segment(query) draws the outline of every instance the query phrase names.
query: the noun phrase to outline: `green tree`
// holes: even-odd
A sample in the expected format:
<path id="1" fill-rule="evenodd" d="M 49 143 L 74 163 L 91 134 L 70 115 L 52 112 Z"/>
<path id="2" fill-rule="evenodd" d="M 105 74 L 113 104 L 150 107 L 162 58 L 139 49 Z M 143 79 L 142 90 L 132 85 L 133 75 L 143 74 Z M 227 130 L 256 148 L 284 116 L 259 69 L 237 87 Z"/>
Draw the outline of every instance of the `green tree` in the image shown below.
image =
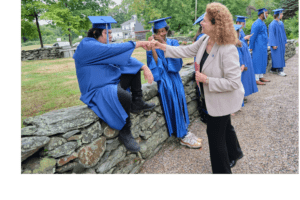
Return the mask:
<path id="1" fill-rule="evenodd" d="M 118 5 L 111 9 L 109 9 L 109 11 L 107 15 L 112 16 L 118 23 L 116 24 L 112 24 L 112 28 L 120 28 L 122 23 L 131 19 L 132 15 L 136 14 L 135 13 L 130 7 L 131 7 L 134 1 L 135 0 L 123 0 L 120 5 Z"/>
<path id="2" fill-rule="evenodd" d="M 106 15 L 108 11 L 108 6 L 116 4 L 111 0 L 87 0 L 83 1 L 79 0 L 57 0 L 53 2 L 51 1 L 47 2 L 50 4 L 48 11 L 43 15 L 43 19 L 52 20 L 52 24 L 61 28 L 63 34 L 68 35 L 69 39 L 70 45 L 72 45 L 72 36 L 75 32 L 75 34 L 80 34 L 80 31 L 83 29 L 87 30 L 91 25 L 90 20 L 89 22 L 88 16 L 100 15 Z"/>
<path id="3" fill-rule="evenodd" d="M 21 35 L 23 38 L 29 39 L 36 38 L 38 33 L 39 40 L 40 38 L 40 44 L 43 49 L 43 43 L 42 36 L 38 19 L 39 19 L 40 15 L 46 11 L 47 5 L 44 3 L 38 0 L 22 0 L 21 3 Z M 36 29 L 33 25 L 33 23 L 34 19 L 36 24 Z"/>

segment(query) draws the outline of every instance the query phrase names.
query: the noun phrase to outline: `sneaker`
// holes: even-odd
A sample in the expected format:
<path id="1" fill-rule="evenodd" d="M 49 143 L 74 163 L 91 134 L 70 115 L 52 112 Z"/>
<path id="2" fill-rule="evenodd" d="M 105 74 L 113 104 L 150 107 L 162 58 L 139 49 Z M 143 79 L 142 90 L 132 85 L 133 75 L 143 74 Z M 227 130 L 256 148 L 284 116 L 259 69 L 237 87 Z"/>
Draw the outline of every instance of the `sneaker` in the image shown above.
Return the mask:
<path id="1" fill-rule="evenodd" d="M 188 132 L 187 136 L 190 137 L 191 137 L 197 141 L 197 142 L 202 143 L 203 139 L 199 138 L 192 133 L 193 132 Z"/>
<path id="2" fill-rule="evenodd" d="M 196 140 L 190 135 L 186 135 L 182 140 L 181 138 L 180 144 L 186 146 L 188 146 L 190 148 L 201 148 L 202 146 L 202 144 Z"/>
<path id="3" fill-rule="evenodd" d="M 278 72 L 278 75 L 283 77 L 287 76 L 283 71 L 282 72 Z"/>

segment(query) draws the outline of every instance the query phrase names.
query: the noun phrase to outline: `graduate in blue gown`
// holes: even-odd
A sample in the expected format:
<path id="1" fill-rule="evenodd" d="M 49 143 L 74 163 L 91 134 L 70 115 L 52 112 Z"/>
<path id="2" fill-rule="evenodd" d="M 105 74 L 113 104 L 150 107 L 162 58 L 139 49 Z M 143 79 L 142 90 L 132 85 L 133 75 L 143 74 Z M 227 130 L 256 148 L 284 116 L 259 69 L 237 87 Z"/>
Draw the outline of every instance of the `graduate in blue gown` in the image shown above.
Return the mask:
<path id="1" fill-rule="evenodd" d="M 194 23 L 193 25 L 199 24 L 199 28 L 196 35 L 195 35 L 193 39 L 194 39 L 194 42 L 198 41 L 204 34 L 202 32 L 202 27 L 200 23 L 204 18 L 204 17 L 206 13 L 203 14 L 198 18 L 197 19 Z M 194 59 L 194 63 L 196 59 L 196 58 L 195 56 Z"/>
<path id="2" fill-rule="evenodd" d="M 135 88 L 135 92 L 141 90 L 140 75 L 140 70 L 143 69 L 146 74 L 145 78 L 151 82 L 153 77 L 148 67 L 136 59 L 131 57 L 131 55 L 135 48 L 148 44 L 145 42 L 129 42 L 117 44 L 109 44 L 109 39 L 111 42 L 111 28 L 110 23 L 117 23 L 112 17 L 106 16 L 90 16 L 89 18 L 94 27 L 88 31 L 88 35 L 79 44 L 73 57 L 75 61 L 76 72 L 81 94 L 80 100 L 85 103 L 88 107 L 94 111 L 97 116 L 108 124 L 111 128 L 120 130 L 119 135 L 120 139 L 128 150 L 135 152 L 139 151 L 139 146 L 132 137 L 130 129 L 131 125 L 130 118 L 130 114 L 133 101 L 131 95 L 125 89 L 130 86 Z M 139 107 L 140 110 L 154 108 L 156 105 L 148 105 L 144 104 Z M 126 84 L 132 82 L 134 79 L 135 85 Z"/>
<path id="3" fill-rule="evenodd" d="M 255 76 L 253 68 L 252 59 L 250 53 L 248 49 L 248 45 L 244 42 L 241 40 L 239 41 L 237 45 L 237 49 L 239 54 L 239 59 L 241 67 L 242 74 L 241 75 L 241 79 L 245 92 L 244 96 L 246 97 L 254 93 L 258 92 L 258 89 L 256 83 Z M 236 31 L 239 36 L 239 31 L 241 27 L 241 25 L 234 25 Z M 244 106 L 244 102 L 243 105 L 241 106 Z"/>
<path id="4" fill-rule="evenodd" d="M 241 29 L 239 31 L 239 40 L 243 41 L 244 42 L 248 45 L 248 41 L 250 40 L 251 35 L 248 35 L 246 36 L 243 30 L 244 26 L 245 28 L 246 22 L 246 18 L 247 18 L 249 17 L 241 16 L 236 15 L 237 19 L 236 17 L 236 24 L 238 25 L 242 25 Z"/>
<path id="5" fill-rule="evenodd" d="M 264 81 L 265 82 L 271 82 L 263 77 L 263 74 L 265 74 L 267 65 L 268 53 L 267 49 L 268 41 L 267 27 L 264 21 L 268 16 L 268 11 L 264 8 L 258 10 L 258 19 L 252 24 L 251 31 L 250 46 L 250 50 L 252 50 L 252 56 L 253 66 L 256 78 L 256 83 L 259 85 L 265 85 Z"/>
<path id="6" fill-rule="evenodd" d="M 181 70 L 183 62 L 180 58 L 176 59 L 172 58 L 165 58 L 163 50 L 156 49 L 153 47 L 148 49 L 147 54 L 147 63 L 154 77 L 154 81 L 156 81 L 158 85 L 158 91 L 167 125 L 168 130 L 170 137 L 173 133 L 176 137 L 181 138 L 181 144 L 187 146 L 191 148 L 199 148 L 203 145 L 201 144 L 202 139 L 198 138 L 190 132 L 188 132 L 189 118 L 187 105 L 185 95 L 184 89 L 181 78 L 178 72 Z M 155 20 L 148 23 L 154 23 L 153 31 L 153 35 L 148 40 L 154 39 L 162 43 L 167 44 L 173 46 L 179 46 L 178 41 L 174 39 L 170 39 L 166 38 L 167 32 L 169 29 L 165 20 L 171 18 L 171 17 Z"/>
<path id="7" fill-rule="evenodd" d="M 283 70 L 285 66 L 285 47 L 287 43 L 287 39 L 285 31 L 283 22 L 279 20 L 281 20 L 282 19 L 283 13 L 282 14 L 283 9 L 277 9 L 272 11 L 274 11 L 274 19 L 269 25 L 269 45 L 271 48 L 272 65 L 271 72 L 274 73 L 278 73 L 278 75 L 285 77 L 286 75 Z"/>

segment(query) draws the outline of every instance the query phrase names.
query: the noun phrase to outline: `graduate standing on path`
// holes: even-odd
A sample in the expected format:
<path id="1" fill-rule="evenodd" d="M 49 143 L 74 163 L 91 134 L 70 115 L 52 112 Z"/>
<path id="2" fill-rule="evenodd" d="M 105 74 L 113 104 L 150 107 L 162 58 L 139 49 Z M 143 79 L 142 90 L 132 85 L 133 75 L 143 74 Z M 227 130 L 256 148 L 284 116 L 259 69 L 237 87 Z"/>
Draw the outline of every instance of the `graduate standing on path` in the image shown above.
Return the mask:
<path id="1" fill-rule="evenodd" d="M 183 62 L 180 58 L 175 59 L 173 58 L 165 58 L 164 52 L 161 50 L 153 48 L 148 48 L 147 55 L 147 63 L 154 77 L 154 81 L 156 81 L 158 85 L 158 91 L 167 125 L 168 130 L 170 137 L 173 133 L 176 137 L 181 138 L 180 144 L 193 148 L 200 148 L 202 145 L 202 139 L 198 138 L 192 133 L 188 132 L 189 118 L 187 106 L 184 89 L 181 78 L 178 72 L 181 70 Z M 167 33 L 169 28 L 165 20 L 172 17 L 166 17 L 168 18 L 157 19 L 148 23 L 154 23 L 153 32 L 153 36 L 149 37 L 148 41 L 156 40 L 163 44 L 167 44 L 171 46 L 179 46 L 178 41 L 174 39 L 170 39 L 166 38 Z"/>
<path id="2" fill-rule="evenodd" d="M 265 82 L 270 82 L 270 81 L 262 77 L 264 73 L 265 75 L 266 71 L 268 55 L 267 47 L 268 43 L 268 38 L 267 27 L 264 21 L 268 16 L 268 11 L 264 8 L 261 9 L 257 10 L 258 12 L 258 19 L 252 24 L 251 31 L 250 47 L 250 51 L 252 51 L 252 58 L 253 64 L 256 80 L 257 85 L 265 85 L 264 81 Z"/>
<path id="3" fill-rule="evenodd" d="M 236 15 L 237 19 L 236 20 L 236 24 L 238 25 L 242 25 L 241 29 L 239 31 L 239 40 L 243 41 L 244 42 L 248 45 L 248 41 L 251 39 L 249 38 L 253 35 L 248 35 L 246 36 L 243 30 L 244 26 L 245 28 L 246 22 L 246 18 L 247 18 L 249 17 L 241 16 Z"/>
<path id="4" fill-rule="evenodd" d="M 285 31 L 283 22 L 279 20 L 281 20 L 283 16 L 283 15 L 282 11 L 285 9 L 277 9 L 272 11 L 274 11 L 274 19 L 269 25 L 269 44 L 271 48 L 272 66 L 270 73 L 278 73 L 279 76 L 286 76 L 283 69 L 285 66 L 285 47 L 287 43 L 287 39 Z"/>
<path id="5" fill-rule="evenodd" d="M 239 59 L 241 67 L 242 74 L 241 75 L 241 79 L 245 92 L 244 97 L 245 97 L 246 97 L 254 93 L 258 92 L 258 89 L 256 84 L 254 71 L 252 61 L 251 55 L 248 49 L 248 45 L 244 42 L 241 40 L 240 39 L 237 45 L 237 49 L 239 54 Z M 236 31 L 238 36 L 242 25 L 234 25 Z M 244 100 L 245 104 L 246 102 L 246 99 L 244 98 Z M 244 105 L 244 104 L 242 105 L 243 107 Z"/>
<path id="6" fill-rule="evenodd" d="M 94 26 L 88 32 L 87 36 L 79 44 L 73 57 L 75 61 L 76 73 L 81 94 L 80 100 L 93 110 L 98 117 L 109 125 L 111 128 L 119 130 L 119 138 L 128 150 L 133 152 L 137 152 L 141 149 L 131 134 L 131 127 L 130 114 L 132 108 L 136 111 L 150 110 L 154 108 L 155 104 L 147 104 L 142 99 L 140 69 L 144 70 L 145 79 L 150 83 L 154 80 L 151 72 L 147 66 L 131 56 L 135 48 L 141 47 L 146 48 L 149 43 L 148 41 L 132 42 L 133 41 L 117 44 L 109 44 L 112 38 L 111 33 L 111 23 L 117 23 L 111 16 L 89 16 L 90 20 Z M 132 95 L 125 90 L 131 86 Z"/>

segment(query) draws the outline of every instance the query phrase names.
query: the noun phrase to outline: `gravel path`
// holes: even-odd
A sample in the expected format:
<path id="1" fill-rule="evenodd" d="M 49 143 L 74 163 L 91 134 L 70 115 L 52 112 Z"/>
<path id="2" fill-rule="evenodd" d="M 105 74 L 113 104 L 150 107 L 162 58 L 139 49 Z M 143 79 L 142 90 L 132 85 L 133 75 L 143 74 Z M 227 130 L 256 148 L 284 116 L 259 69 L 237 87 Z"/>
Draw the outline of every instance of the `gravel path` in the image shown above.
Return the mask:
<path id="1" fill-rule="evenodd" d="M 260 91 L 247 97 L 248 102 L 242 110 L 232 117 L 232 122 L 237 134 L 244 156 L 231 171 L 236 174 L 298 174 L 299 163 L 298 124 L 298 46 L 296 49 L 296 55 L 286 61 L 285 73 L 289 76 L 283 77 L 269 73 L 265 74 L 265 78 L 272 81 L 263 86 L 257 86 Z M 190 126 L 190 130 L 196 135 L 204 139 L 203 145 L 203 149 L 191 149 L 181 146 L 178 139 L 173 137 L 169 138 L 160 151 L 152 158 L 146 161 L 140 173 L 145 174 L 208 174 L 212 173 L 209 155 L 208 139 L 206 133 L 206 125 L 197 118 Z"/>

